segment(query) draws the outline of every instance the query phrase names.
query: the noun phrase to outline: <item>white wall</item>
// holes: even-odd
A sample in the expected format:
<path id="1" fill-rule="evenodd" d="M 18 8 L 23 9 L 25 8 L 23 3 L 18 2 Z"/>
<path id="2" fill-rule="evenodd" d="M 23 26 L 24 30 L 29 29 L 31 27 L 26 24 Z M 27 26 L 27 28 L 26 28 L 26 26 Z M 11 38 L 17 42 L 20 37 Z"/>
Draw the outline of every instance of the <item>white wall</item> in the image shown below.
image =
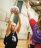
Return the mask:
<path id="1" fill-rule="evenodd" d="M 6 11 L 7 11 L 15 4 L 16 0 L 0 0 L 0 3 L 1 7 L 0 8 Z"/>
<path id="2" fill-rule="evenodd" d="M 20 15 L 22 23 L 19 35 L 19 39 L 27 39 L 28 30 L 32 35 L 32 30 L 29 23 L 28 15 L 29 13 L 30 17 L 31 18 L 32 18 L 36 20 L 37 22 L 38 16 L 38 15 L 35 11 L 34 9 L 30 8 L 28 9 L 26 8 L 24 2 L 21 10 L 21 15 Z M 27 14 L 27 13 L 28 13 L 28 14 Z"/>
<path id="3" fill-rule="evenodd" d="M 27 35 L 29 30 L 28 29 L 30 25 L 29 24 L 28 15 L 27 14 L 27 10 L 24 3 L 23 2 L 23 6 L 22 7 L 20 16 L 21 20 L 21 28 L 18 36 L 20 40 L 21 39 L 27 39 Z M 31 31 L 31 30 L 30 29 L 30 31 Z"/>
<path id="4" fill-rule="evenodd" d="M 4 20 L 7 19 L 4 17 L 9 16 L 10 16 L 10 9 L 14 4 L 15 6 L 16 0 L 0 0 L 0 20 L 1 20 L 3 21 L 0 21 L 0 38 L 4 38 L 5 34 L 6 27 L 7 25 L 6 26 L 7 23 L 2 20 Z"/>

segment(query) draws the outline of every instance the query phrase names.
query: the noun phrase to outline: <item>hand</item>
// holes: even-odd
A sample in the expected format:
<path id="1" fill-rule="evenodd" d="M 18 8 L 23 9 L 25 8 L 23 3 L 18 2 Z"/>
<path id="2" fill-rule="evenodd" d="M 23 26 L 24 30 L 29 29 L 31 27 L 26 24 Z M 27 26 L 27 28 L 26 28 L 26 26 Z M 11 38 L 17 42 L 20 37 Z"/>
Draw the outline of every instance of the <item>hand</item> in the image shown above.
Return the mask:
<path id="1" fill-rule="evenodd" d="M 15 8 L 11 8 L 11 14 L 14 13 L 14 14 L 18 14 L 20 12 Z"/>
<path id="2" fill-rule="evenodd" d="M 30 1 L 26 2 L 25 6 L 26 4 L 26 8 L 27 8 L 31 7 L 29 2 Z"/>

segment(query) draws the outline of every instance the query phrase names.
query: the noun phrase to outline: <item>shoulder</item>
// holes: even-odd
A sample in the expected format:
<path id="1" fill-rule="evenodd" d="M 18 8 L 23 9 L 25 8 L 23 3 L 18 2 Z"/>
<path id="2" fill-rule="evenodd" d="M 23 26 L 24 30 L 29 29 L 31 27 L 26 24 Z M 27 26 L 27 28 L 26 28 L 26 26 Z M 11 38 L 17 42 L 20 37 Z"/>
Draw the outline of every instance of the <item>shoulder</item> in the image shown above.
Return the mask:
<path id="1" fill-rule="evenodd" d="M 12 34 L 14 35 L 17 35 L 18 33 L 16 31 Z"/>
<path id="2" fill-rule="evenodd" d="M 30 25 L 32 26 L 36 24 L 36 21 L 34 19 L 30 19 Z"/>

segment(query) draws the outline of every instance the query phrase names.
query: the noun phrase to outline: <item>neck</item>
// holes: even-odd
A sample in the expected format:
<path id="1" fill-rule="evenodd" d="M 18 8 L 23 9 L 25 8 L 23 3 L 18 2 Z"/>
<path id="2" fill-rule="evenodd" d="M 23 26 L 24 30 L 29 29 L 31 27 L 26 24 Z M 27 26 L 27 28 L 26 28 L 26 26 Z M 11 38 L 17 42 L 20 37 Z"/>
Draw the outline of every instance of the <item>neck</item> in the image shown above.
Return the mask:
<path id="1" fill-rule="evenodd" d="M 16 16 L 18 16 L 18 14 L 13 14 Z"/>
<path id="2" fill-rule="evenodd" d="M 41 28 L 39 27 L 38 28 L 38 29 L 41 33 Z"/>

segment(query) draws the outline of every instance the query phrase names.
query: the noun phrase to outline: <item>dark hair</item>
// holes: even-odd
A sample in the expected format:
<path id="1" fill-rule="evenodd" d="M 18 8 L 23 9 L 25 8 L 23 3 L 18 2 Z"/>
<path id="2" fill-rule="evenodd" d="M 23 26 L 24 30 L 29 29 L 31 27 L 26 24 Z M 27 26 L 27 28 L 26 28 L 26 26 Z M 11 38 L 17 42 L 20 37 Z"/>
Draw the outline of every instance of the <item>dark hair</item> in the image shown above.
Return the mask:
<path id="1" fill-rule="evenodd" d="M 38 17 L 39 20 L 41 17 L 41 13 Z"/>
<path id="2" fill-rule="evenodd" d="M 28 2 L 28 0 L 24 0 L 24 2 Z"/>
<path id="3" fill-rule="evenodd" d="M 41 16 L 41 15 L 39 15 L 38 20 L 38 27 L 41 31 L 41 18 L 40 20 Z"/>

